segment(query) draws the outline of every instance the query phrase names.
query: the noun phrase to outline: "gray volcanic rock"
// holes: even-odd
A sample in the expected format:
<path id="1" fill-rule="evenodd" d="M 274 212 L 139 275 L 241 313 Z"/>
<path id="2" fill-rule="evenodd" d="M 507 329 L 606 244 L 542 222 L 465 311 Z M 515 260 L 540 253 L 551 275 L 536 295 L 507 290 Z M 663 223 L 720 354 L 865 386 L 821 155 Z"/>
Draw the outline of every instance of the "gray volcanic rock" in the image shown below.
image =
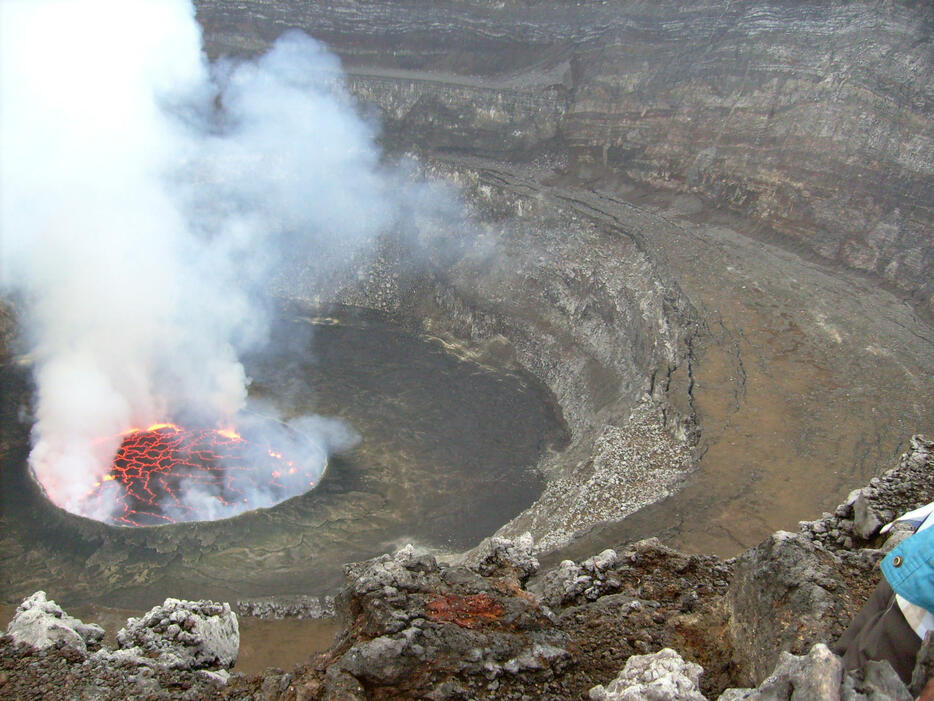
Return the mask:
<path id="1" fill-rule="evenodd" d="M 821 699 L 827 701 L 839 700 L 841 683 L 843 676 L 843 664 L 841 659 L 832 653 L 825 644 L 815 644 L 807 655 L 797 656 L 783 651 L 775 669 L 760 685 L 757 689 L 729 689 L 719 697 L 720 701 L 786 701 L 792 699 Z"/>
<path id="2" fill-rule="evenodd" d="M 54 601 L 48 600 L 45 591 L 38 591 L 18 605 L 14 615 L 7 627 L 7 632 L 16 642 L 28 644 L 40 650 L 53 646 L 62 645 L 74 648 L 83 653 L 98 650 L 105 633 L 100 626 L 93 624 L 86 624 L 64 612 Z"/>
<path id="3" fill-rule="evenodd" d="M 919 695 L 927 682 L 934 678 L 934 633 L 928 632 L 923 641 L 917 656 L 915 668 L 912 675 L 910 687 L 911 693 L 915 696 Z"/>
<path id="4" fill-rule="evenodd" d="M 890 664 L 886 661 L 875 661 L 869 660 L 861 670 L 846 671 L 841 690 L 841 697 L 843 701 L 860 701 L 865 698 L 883 701 L 913 701 L 916 695 L 910 692 L 906 687 Z"/>
<path id="5" fill-rule="evenodd" d="M 162 699 L 203 699 L 213 697 L 229 678 L 227 671 L 207 668 L 232 665 L 239 645 L 235 618 L 227 606 L 205 602 L 192 603 L 167 600 L 164 606 L 154 608 L 144 619 L 130 619 L 118 635 L 118 642 L 135 646 L 115 651 L 102 646 L 105 631 L 98 625 L 84 623 L 70 616 L 40 591 L 23 601 L 10 623 L 7 634 L 0 639 L 0 698 L 47 699 L 52 698 L 118 700 L 133 698 Z M 162 624 L 163 619 L 175 623 Z"/>
<path id="6" fill-rule="evenodd" d="M 725 587 L 731 571 L 731 566 L 715 558 L 689 555 L 663 545 L 657 538 L 651 538 L 631 544 L 619 552 L 610 548 L 580 562 L 564 560 L 555 568 L 547 572 L 528 588 L 547 605 L 554 608 L 594 601 L 609 594 L 615 594 L 629 588 L 633 575 L 648 563 L 656 563 L 659 569 L 659 580 L 663 579 L 662 573 L 674 573 L 680 575 L 703 575 L 704 579 L 709 578 L 712 588 Z M 686 611 L 691 608 L 691 592 L 685 590 L 682 606 Z M 651 589 L 647 582 L 641 589 Z"/>
<path id="7" fill-rule="evenodd" d="M 126 626 L 117 633 L 118 650 L 107 654 L 116 660 L 155 665 L 171 669 L 190 670 L 213 668 L 229 668 L 234 665 L 239 651 L 240 636 L 237 618 L 228 605 L 207 601 L 190 602 L 169 598 L 160 606 L 154 607 L 144 617 L 128 619 Z"/>
<path id="8" fill-rule="evenodd" d="M 755 548 L 747 551 L 738 559 L 728 598 L 731 614 L 730 628 L 739 665 L 753 682 L 763 679 L 773 667 L 782 652 L 802 653 L 818 642 L 832 640 L 839 636 L 849 622 L 850 616 L 843 602 L 846 585 L 839 573 L 839 560 L 827 551 L 815 546 L 802 535 L 779 531 Z"/>
<path id="9" fill-rule="evenodd" d="M 465 564 L 484 576 L 499 575 L 514 575 L 519 583 L 523 584 L 538 571 L 540 564 L 533 554 L 534 542 L 530 533 L 526 532 L 514 540 L 495 536 L 484 540 L 468 554 Z"/>
<path id="10" fill-rule="evenodd" d="M 855 531 L 862 539 L 867 540 L 877 533 L 881 529 L 884 524 L 882 520 L 870 505 L 864 492 L 860 490 L 856 498 L 852 503 L 853 511 L 853 526 Z"/>
<path id="11" fill-rule="evenodd" d="M 719 696 L 718 701 L 793 701 L 815 699 L 827 701 L 862 701 L 867 698 L 876 701 L 911 701 L 913 697 L 887 661 L 868 661 L 862 669 L 844 672 L 842 659 L 833 654 L 826 645 L 816 644 L 807 655 L 797 656 L 783 652 L 776 668 L 756 689 L 727 689 Z"/>
<path id="12" fill-rule="evenodd" d="M 610 548 L 597 555 L 578 564 L 570 560 L 564 560 L 557 567 L 546 574 L 537 590 L 548 605 L 553 606 L 563 605 L 582 596 L 593 600 L 606 593 L 618 590 L 622 583 L 614 576 L 612 569 L 619 561 L 617 553 Z M 656 541 L 652 541 L 654 545 L 661 545 Z"/>

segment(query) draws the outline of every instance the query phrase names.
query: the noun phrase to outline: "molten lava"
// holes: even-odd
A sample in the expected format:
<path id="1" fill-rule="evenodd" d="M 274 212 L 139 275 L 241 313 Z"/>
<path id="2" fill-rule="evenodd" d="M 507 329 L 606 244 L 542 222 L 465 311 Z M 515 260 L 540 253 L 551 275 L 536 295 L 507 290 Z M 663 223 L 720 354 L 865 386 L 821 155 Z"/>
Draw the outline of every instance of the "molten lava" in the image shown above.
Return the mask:
<path id="1" fill-rule="evenodd" d="M 194 429 L 168 423 L 127 430 L 112 463 L 111 469 L 84 499 L 85 504 L 109 515 L 107 521 L 116 525 L 143 526 L 226 517 L 255 507 L 266 506 L 312 488 L 319 472 L 301 467 L 271 446 L 250 441 L 232 429 Z"/>

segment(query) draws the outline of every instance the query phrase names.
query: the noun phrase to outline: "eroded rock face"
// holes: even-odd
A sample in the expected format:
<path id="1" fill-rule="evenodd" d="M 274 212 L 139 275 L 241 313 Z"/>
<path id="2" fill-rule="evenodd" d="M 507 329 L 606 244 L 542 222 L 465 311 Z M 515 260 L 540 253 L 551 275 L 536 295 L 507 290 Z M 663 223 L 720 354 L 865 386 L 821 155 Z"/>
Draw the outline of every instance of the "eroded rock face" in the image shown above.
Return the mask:
<path id="1" fill-rule="evenodd" d="M 839 561 L 830 552 L 818 547 L 801 535 L 780 531 L 755 548 L 751 549 L 738 558 L 728 597 L 732 617 L 730 629 L 735 642 L 736 660 L 754 682 L 767 676 L 782 652 L 804 653 L 816 642 L 832 640 L 841 634 L 851 618 L 843 603 L 846 585 L 839 573 Z"/>
<path id="2" fill-rule="evenodd" d="M 737 210 L 826 258 L 880 276 L 912 294 L 930 311 L 934 306 L 930 179 L 934 171 L 934 129 L 928 116 L 932 110 L 930 16 L 924 3 L 830 2 L 807 6 L 771 0 L 737 4 L 713 0 L 695 3 L 583 2 L 570 11 L 562 3 L 486 2 L 301 3 L 290 0 L 265 2 L 261 12 L 231 0 L 200 0 L 196 3 L 211 53 L 259 51 L 287 28 L 300 28 L 330 43 L 353 73 L 349 85 L 362 100 L 378 106 L 394 146 L 525 160 L 547 157 L 578 178 L 623 176 L 652 187 L 698 193 L 716 205 Z"/>
<path id="3" fill-rule="evenodd" d="M 580 165 L 619 171 L 651 186 L 698 192 L 717 204 L 741 212 L 794 239 L 824 257 L 876 274 L 915 294 L 928 309 L 934 309 L 929 215 L 922 212 L 931 195 L 925 183 L 932 175 L 931 81 L 914 72 L 921 66 L 932 67 L 929 12 L 913 4 L 823 3 L 820 7 L 761 1 L 740 5 L 714 1 L 677 7 L 665 1 L 646 8 L 634 2 L 622 9 L 631 25 L 610 29 L 610 36 L 583 49 L 574 65 L 579 67 L 564 133 Z"/>
<path id="4" fill-rule="evenodd" d="M 28 644 L 40 650 L 53 646 L 60 645 L 73 648 L 82 653 L 98 650 L 105 633 L 100 626 L 93 624 L 85 624 L 80 620 L 70 616 L 52 600 L 48 600 L 45 591 L 38 591 L 21 603 L 7 627 L 7 632 L 16 642 Z"/>
<path id="5" fill-rule="evenodd" d="M 518 675 L 552 675 L 563 668 L 571 655 L 564 649 L 565 636 L 552 626 L 547 616 L 532 597 L 517 596 L 518 587 L 512 574 L 503 579 L 488 579 L 465 567 L 441 568 L 432 556 L 418 556 L 410 546 L 393 555 L 346 567 L 349 584 L 337 601 L 351 622 L 346 649 L 339 647 L 334 666 L 370 688 L 392 686 L 395 694 L 440 695 L 472 684 L 481 686 Z M 328 687 L 347 684 L 342 676 L 333 674 L 324 681 Z"/>

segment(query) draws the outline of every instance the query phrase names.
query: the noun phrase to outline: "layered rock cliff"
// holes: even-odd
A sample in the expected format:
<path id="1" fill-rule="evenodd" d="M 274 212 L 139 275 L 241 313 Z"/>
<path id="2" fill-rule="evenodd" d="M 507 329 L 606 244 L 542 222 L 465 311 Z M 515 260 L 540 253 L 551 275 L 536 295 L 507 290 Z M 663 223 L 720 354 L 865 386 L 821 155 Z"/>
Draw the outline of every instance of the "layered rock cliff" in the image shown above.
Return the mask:
<path id="1" fill-rule="evenodd" d="M 256 52 L 287 28 L 300 28 L 330 44 L 350 71 L 349 87 L 364 101 L 377 104 L 384 120 L 386 141 L 397 147 L 520 159 L 556 155 L 568 173 L 583 180 L 625 178 L 651 187 L 698 193 L 712 205 L 748 216 L 751 232 L 775 235 L 826 259 L 876 275 L 912 296 L 921 307 L 934 312 L 934 257 L 931 230 L 934 160 L 932 10 L 921 2 L 698 2 L 579 2 L 572 5 L 544 2 L 354 2 L 304 3 L 276 0 L 246 5 L 228 0 L 200 0 L 197 4 L 211 54 Z"/>

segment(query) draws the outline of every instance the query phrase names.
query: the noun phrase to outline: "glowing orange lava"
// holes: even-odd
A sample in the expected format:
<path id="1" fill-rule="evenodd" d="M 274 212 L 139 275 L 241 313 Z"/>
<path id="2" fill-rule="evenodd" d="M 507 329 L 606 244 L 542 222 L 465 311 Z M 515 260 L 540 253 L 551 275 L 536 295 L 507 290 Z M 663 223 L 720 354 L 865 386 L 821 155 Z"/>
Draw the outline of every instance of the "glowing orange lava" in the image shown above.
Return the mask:
<path id="1" fill-rule="evenodd" d="M 319 472 L 304 469 L 272 447 L 249 441 L 233 429 L 193 429 L 170 423 L 157 423 L 144 429 L 133 428 L 121 433 L 122 442 L 112 462 L 111 469 L 85 498 L 85 504 L 100 513 L 109 514 L 105 520 L 116 525 L 142 526 L 225 517 L 258 506 L 266 506 L 312 488 Z M 288 484 L 279 481 L 284 473 L 290 475 Z"/>

